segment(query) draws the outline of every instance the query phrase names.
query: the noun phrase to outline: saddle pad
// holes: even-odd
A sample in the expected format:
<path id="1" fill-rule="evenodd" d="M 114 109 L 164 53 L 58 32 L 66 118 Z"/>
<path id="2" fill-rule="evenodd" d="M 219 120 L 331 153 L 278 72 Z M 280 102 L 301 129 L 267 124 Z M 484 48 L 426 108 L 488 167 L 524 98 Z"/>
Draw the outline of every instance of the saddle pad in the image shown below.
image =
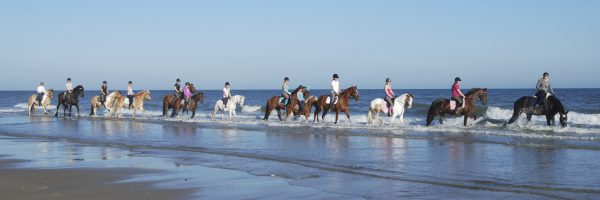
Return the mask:
<path id="1" fill-rule="evenodd" d="M 450 100 L 450 108 L 451 110 L 455 110 L 456 108 L 456 101 L 454 100 Z"/>
<path id="2" fill-rule="evenodd" d="M 330 104 L 331 100 L 331 98 L 329 95 L 326 100 L 326 103 L 329 104 Z M 337 102 L 337 101 L 333 103 L 334 104 L 338 103 Z M 338 98 L 339 100 L 339 97 Z"/>

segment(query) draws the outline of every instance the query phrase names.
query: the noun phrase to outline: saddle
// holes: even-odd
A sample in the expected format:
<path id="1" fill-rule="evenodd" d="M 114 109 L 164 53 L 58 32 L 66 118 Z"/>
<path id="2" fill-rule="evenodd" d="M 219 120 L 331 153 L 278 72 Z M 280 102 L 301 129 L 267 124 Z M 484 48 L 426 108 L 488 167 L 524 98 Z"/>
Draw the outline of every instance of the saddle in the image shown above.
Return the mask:
<path id="1" fill-rule="evenodd" d="M 285 98 L 283 95 L 280 95 L 280 97 L 278 103 L 280 104 L 284 104 L 284 106 L 288 106 L 290 102 L 290 100 Z M 286 100 L 285 101 L 285 102 L 282 101 Z"/>
<path id="2" fill-rule="evenodd" d="M 545 99 L 538 104 L 537 96 L 532 96 L 532 99 L 534 99 L 534 101 L 530 101 L 530 102 L 532 109 L 534 115 L 543 115 L 545 112 L 545 106 L 544 106 L 547 102 L 547 98 L 552 95 L 547 94 Z"/>
<path id="3" fill-rule="evenodd" d="M 461 104 L 455 100 L 454 99 L 450 99 L 449 105 L 450 109 L 451 110 L 455 111 L 456 114 L 460 114 L 462 110 L 462 104 Z"/>
<path id="4" fill-rule="evenodd" d="M 327 105 L 328 104 L 332 104 L 332 105 L 338 104 L 337 103 L 339 99 L 339 97 L 335 98 L 334 102 L 332 103 L 331 102 L 331 98 L 329 95 L 326 100 Z"/>

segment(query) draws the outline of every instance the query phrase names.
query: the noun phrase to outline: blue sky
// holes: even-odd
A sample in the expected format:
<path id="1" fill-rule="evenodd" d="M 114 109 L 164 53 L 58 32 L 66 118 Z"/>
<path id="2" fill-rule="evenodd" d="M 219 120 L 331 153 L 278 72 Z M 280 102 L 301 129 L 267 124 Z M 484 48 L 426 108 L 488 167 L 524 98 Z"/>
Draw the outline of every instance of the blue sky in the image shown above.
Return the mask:
<path id="1" fill-rule="evenodd" d="M 176 77 L 193 82 L 201 89 L 219 89 L 225 81 L 231 82 L 234 89 L 278 89 L 284 76 L 290 77 L 292 85 L 303 84 L 318 88 L 327 88 L 333 73 L 340 73 L 342 88 L 355 83 L 361 88 L 382 88 L 386 76 L 394 79 L 394 88 L 448 88 L 455 76 L 461 76 L 465 87 L 514 88 L 531 88 L 544 70 L 550 72 L 554 88 L 600 87 L 600 57 L 600 1 L 332 1 L 110 1 L 11 1 L 1 0 L 0 6 L 0 90 L 34 90 L 39 81 L 45 81 L 49 88 L 63 89 L 67 76 L 90 89 L 98 88 L 102 80 L 108 80 L 111 88 L 125 88 L 127 80 L 134 81 L 136 88 L 170 89 Z"/>

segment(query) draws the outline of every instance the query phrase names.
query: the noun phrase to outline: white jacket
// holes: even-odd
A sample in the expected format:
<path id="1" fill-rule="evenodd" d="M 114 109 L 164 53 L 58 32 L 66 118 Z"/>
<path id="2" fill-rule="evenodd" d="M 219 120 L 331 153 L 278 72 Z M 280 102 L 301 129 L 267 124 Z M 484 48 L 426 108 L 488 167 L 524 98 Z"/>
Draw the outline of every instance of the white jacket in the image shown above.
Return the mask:
<path id="1" fill-rule="evenodd" d="M 332 80 L 331 84 L 332 88 L 332 92 L 336 92 L 334 93 L 338 94 L 340 93 L 339 81 L 337 80 Z"/>
<path id="2" fill-rule="evenodd" d="M 38 86 L 37 91 L 39 93 L 47 93 L 45 87 L 43 85 L 39 85 L 41 86 Z"/>

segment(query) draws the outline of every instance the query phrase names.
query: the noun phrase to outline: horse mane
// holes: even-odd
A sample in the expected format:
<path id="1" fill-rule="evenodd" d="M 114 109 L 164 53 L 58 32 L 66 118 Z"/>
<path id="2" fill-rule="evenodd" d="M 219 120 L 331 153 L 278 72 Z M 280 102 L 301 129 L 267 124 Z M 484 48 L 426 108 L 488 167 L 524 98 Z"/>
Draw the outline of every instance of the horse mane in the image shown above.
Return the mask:
<path id="1" fill-rule="evenodd" d="M 465 96 L 469 96 L 481 90 L 488 90 L 485 88 L 474 88 L 470 89 L 466 94 L 465 92 Z"/>
<path id="2" fill-rule="evenodd" d="M 351 91 L 349 90 L 353 88 L 356 86 L 352 86 L 348 88 L 343 90 L 342 91 L 340 94 L 340 96 L 349 92 Z"/>
<path id="3" fill-rule="evenodd" d="M 300 87 L 299 85 L 296 89 L 291 92 L 292 95 L 296 94 L 300 89 Z"/>
<path id="4" fill-rule="evenodd" d="M 557 108 L 559 112 L 564 113 L 566 112 L 566 108 L 565 110 L 564 106 L 560 100 L 553 95 L 552 95 L 547 98 L 549 99 L 553 99 L 554 101 L 554 103 Z"/>

